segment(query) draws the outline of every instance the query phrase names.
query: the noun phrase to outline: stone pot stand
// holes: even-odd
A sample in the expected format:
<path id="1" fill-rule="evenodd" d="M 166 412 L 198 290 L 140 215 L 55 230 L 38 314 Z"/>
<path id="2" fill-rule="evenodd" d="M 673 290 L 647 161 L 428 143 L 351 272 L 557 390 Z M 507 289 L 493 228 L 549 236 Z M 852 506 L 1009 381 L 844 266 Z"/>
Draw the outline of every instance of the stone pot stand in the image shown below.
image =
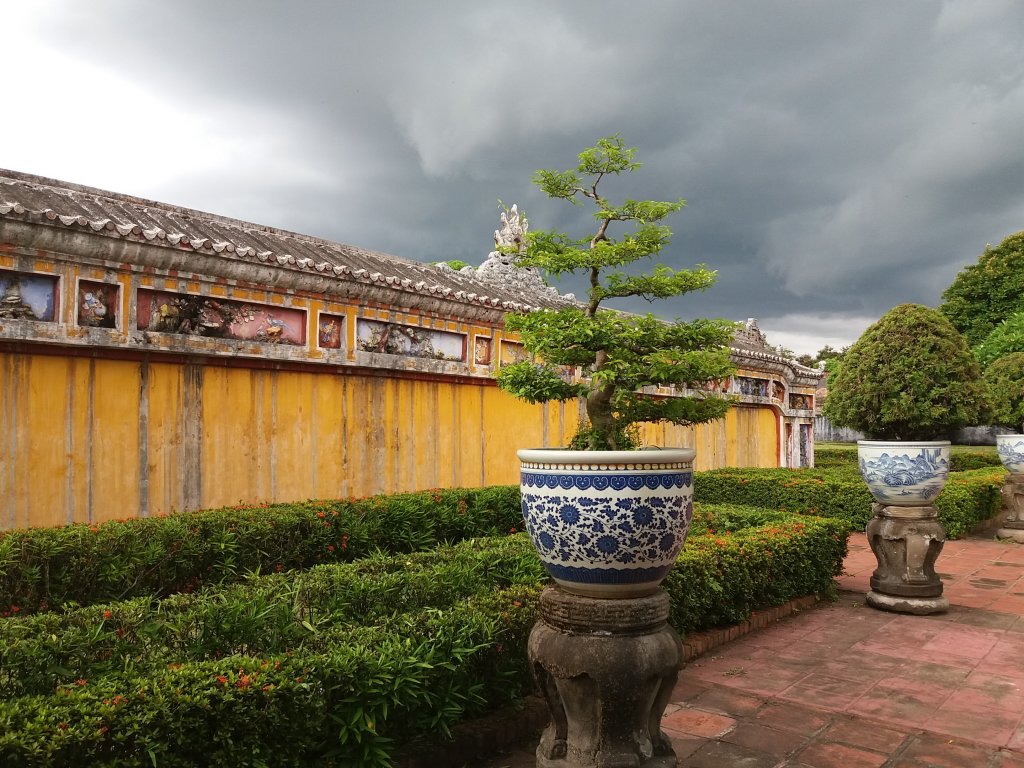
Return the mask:
<path id="1" fill-rule="evenodd" d="M 1008 474 L 1001 490 L 1002 497 L 1009 514 L 1003 521 L 1003 525 L 996 533 L 997 538 L 1008 539 L 1024 543 L 1024 434 L 1003 434 L 996 436 L 997 451 L 1000 459 Z"/>
<path id="2" fill-rule="evenodd" d="M 904 442 L 858 441 L 858 452 L 860 471 L 873 496 L 873 517 L 866 526 L 866 537 L 879 565 L 870 578 L 871 590 L 866 597 L 867 604 L 882 610 L 920 615 L 939 613 L 949 609 L 948 599 L 943 596 L 943 585 L 935 570 L 935 563 L 944 545 L 946 535 L 933 502 L 948 480 L 950 443 L 946 441 Z"/>
<path id="3" fill-rule="evenodd" d="M 683 651 L 679 636 L 668 623 L 669 597 L 660 587 L 684 543 L 692 515 L 692 449 L 665 449 L 624 452 L 520 451 L 525 525 L 545 567 L 557 584 L 541 593 L 540 616 L 529 637 L 528 652 L 532 673 L 548 705 L 551 719 L 541 738 L 536 757 L 538 768 L 675 768 L 677 760 L 669 739 L 659 726 L 677 679 Z"/>

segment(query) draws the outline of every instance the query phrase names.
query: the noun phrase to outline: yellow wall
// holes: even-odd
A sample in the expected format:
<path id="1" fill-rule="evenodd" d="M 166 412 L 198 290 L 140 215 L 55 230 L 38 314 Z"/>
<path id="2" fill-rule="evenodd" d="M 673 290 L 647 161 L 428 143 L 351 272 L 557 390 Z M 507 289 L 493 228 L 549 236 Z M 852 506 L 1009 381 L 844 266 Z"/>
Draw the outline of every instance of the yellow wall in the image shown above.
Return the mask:
<path id="1" fill-rule="evenodd" d="M 518 483 L 516 448 L 564 445 L 574 432 L 579 416 L 576 404 L 525 405 L 490 384 L 321 372 L 0 352 L 0 528 L 104 520 L 257 501 L 286 501 L 317 497 L 355 496 L 447 486 L 473 486 Z M 643 435 L 648 444 L 697 448 L 697 469 L 725 466 L 778 466 L 778 433 L 776 413 L 769 407 L 737 406 L 722 421 L 693 428 L 647 426 Z"/>

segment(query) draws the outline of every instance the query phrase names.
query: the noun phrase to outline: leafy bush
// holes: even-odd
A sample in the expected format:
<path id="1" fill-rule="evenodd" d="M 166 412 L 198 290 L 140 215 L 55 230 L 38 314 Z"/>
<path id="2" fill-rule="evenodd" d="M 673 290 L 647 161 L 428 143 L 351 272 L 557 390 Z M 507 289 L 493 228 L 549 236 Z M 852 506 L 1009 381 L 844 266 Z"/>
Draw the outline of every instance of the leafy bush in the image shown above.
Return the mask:
<path id="1" fill-rule="evenodd" d="M 965 336 L 971 345 L 981 344 L 997 325 L 1012 314 L 1024 310 L 1024 231 L 1006 237 L 996 248 L 987 246 L 976 262 L 962 270 L 942 295 L 944 301 L 940 309 Z"/>
<path id="2" fill-rule="evenodd" d="M 0 621 L 1 670 L 19 653 L 19 673 L 40 678 L 36 691 L 56 691 L 50 695 L 19 695 L 0 703 L 0 764 L 24 766 L 207 765 L 215 766 L 384 765 L 413 740 L 443 733 L 461 718 L 518 701 L 529 684 L 526 645 L 543 582 L 538 558 L 524 535 L 468 542 L 424 553 L 371 557 L 356 563 L 324 566 L 299 575 L 270 575 L 159 601 L 135 600 L 109 605 Z M 751 611 L 811 593 L 830 594 L 845 553 L 847 523 L 728 505 L 695 511 L 695 529 L 666 583 L 674 625 L 683 632 L 746 619 Z M 201 639 L 219 609 L 239 621 L 232 644 L 221 647 L 247 653 L 219 658 L 187 658 L 181 649 Z M 301 640 L 266 647 L 261 614 L 269 610 L 282 601 Z M 71 660 L 76 648 L 88 656 L 79 677 L 47 682 L 48 667 Z M 119 645 L 80 645 L 88 629 Z M 306 579 L 289 591 L 288 578 Z M 237 619 L 246 602 L 251 610 Z"/>
<path id="3" fill-rule="evenodd" d="M 950 472 L 956 472 L 1002 466 L 994 447 L 981 449 L 958 446 L 952 446 L 950 453 Z M 845 468 L 851 470 L 856 470 L 858 465 L 858 458 L 856 446 L 852 444 L 847 448 L 815 448 L 815 469 Z"/>
<path id="4" fill-rule="evenodd" d="M 453 489 L 374 497 L 361 500 L 310 501 L 302 503 L 246 506 L 100 524 L 0 531 L 0 615 L 58 608 L 67 603 L 84 605 L 141 596 L 163 596 L 177 592 L 191 592 L 205 584 L 238 581 L 247 573 L 304 568 L 320 563 L 349 561 L 375 551 L 406 552 L 431 548 L 439 542 L 504 533 L 522 526 L 519 488 L 511 486 L 476 489 Z"/>
<path id="5" fill-rule="evenodd" d="M 981 343 L 974 347 L 974 352 L 982 367 L 986 368 L 998 359 L 1014 353 L 1024 353 L 1024 312 L 1016 312 L 997 325 Z"/>
<path id="6" fill-rule="evenodd" d="M 863 529 L 872 514 L 870 493 L 855 469 L 838 467 L 829 469 L 725 469 L 694 473 L 694 498 L 702 503 L 732 503 L 783 510 L 790 512 L 846 519 L 857 529 Z M 994 468 L 952 473 L 946 487 L 935 502 L 949 538 L 959 538 L 974 526 L 996 515 L 1001 505 L 1000 490 L 1005 475 L 1004 470 Z"/>
<path id="7" fill-rule="evenodd" d="M 867 330 L 846 352 L 840 371 L 829 381 L 829 392 L 823 412 L 835 425 L 853 428 L 875 440 L 925 440 L 942 438 L 954 429 L 977 422 L 983 411 L 985 397 L 978 364 L 965 339 L 941 312 L 919 305 L 905 304 L 893 308 Z"/>
<path id="8" fill-rule="evenodd" d="M 1019 431 L 1024 423 L 1024 352 L 1020 352 L 998 359 L 989 366 L 984 375 L 984 379 L 987 389 L 992 419 L 994 423 Z"/>

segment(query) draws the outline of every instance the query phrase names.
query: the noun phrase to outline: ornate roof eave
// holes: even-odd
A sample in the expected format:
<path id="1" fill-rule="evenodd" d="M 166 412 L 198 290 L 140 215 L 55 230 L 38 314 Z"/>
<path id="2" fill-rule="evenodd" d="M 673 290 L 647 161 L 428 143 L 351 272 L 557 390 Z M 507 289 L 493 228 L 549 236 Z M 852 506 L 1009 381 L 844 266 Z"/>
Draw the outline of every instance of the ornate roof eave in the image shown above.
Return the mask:
<path id="1" fill-rule="evenodd" d="M 807 367 L 785 357 L 767 351 L 753 350 L 741 347 L 731 346 L 730 351 L 733 362 L 740 366 L 747 364 L 752 368 L 770 371 L 782 375 L 788 383 L 800 386 L 816 387 L 824 376 L 822 371 Z"/>
<path id="2" fill-rule="evenodd" d="M 562 297 L 513 294 L 456 272 L 441 272 L 430 265 L 268 227 L 76 185 L 0 170 L 0 233 L 5 241 L 30 249 L 40 249 L 72 257 L 153 267 L 283 288 L 352 297 L 424 311 L 439 311 L 456 317 L 499 322 L 506 312 L 519 312 L 562 304 Z"/>

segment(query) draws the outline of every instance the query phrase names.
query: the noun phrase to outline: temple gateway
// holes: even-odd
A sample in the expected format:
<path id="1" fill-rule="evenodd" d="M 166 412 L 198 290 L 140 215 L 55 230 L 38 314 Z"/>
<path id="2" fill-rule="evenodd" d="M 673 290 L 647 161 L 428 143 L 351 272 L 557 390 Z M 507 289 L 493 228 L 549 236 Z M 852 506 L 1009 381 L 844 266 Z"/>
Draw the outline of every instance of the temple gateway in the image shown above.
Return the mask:
<path id="1" fill-rule="evenodd" d="M 479 267 L 436 266 L 202 212 L 0 169 L 0 499 L 0 528 L 87 522 L 255 502 L 355 496 L 450 486 L 518 483 L 517 446 L 564 446 L 575 431 L 581 411 L 574 404 L 527 405 L 498 390 L 493 380 L 498 367 L 525 355 L 517 337 L 504 331 L 504 314 L 574 301 L 546 285 L 536 272 L 519 268 L 496 248 Z M 721 421 L 687 428 L 649 424 L 642 433 L 648 444 L 694 447 L 697 469 L 731 466 L 804 466 L 813 464 L 814 395 L 821 374 L 772 353 L 753 320 L 748 320 L 731 345 L 737 373 L 719 386 L 738 400 Z M 503 214 L 496 244 L 515 244 L 526 223 L 514 208 Z M 658 389 L 653 396 L 673 397 L 677 392 Z"/>

